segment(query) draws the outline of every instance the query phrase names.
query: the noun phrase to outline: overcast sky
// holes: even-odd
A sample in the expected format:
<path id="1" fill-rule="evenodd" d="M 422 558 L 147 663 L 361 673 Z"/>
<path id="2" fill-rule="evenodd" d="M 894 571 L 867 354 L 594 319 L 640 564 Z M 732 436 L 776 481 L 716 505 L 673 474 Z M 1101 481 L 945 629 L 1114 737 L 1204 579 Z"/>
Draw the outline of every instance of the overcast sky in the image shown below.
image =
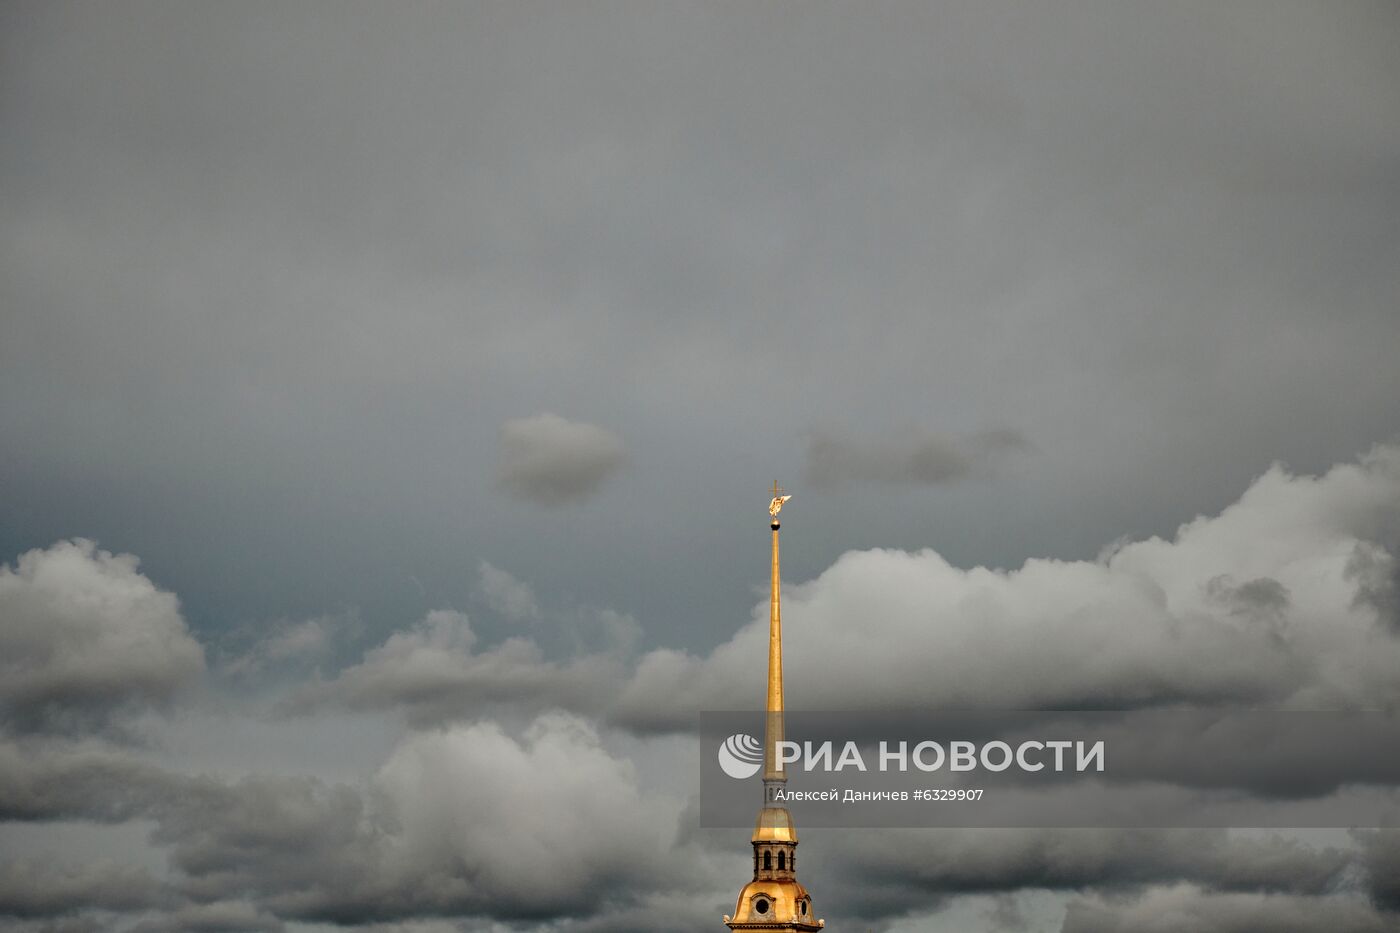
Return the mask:
<path id="1" fill-rule="evenodd" d="M 746 877 L 745 838 L 693 831 L 691 713 L 761 687 L 767 487 L 776 477 L 795 497 L 784 512 L 792 697 L 808 704 L 1266 703 L 1379 706 L 1400 701 L 1400 447 L 1400 8 L 1388 3 L 1167 3 L 6 3 L 0 6 L 0 565 L 0 730 L 0 916 L 128 929 L 269 928 L 362 921 L 473 929 L 654 930 L 657 903 L 676 909 L 678 929 L 715 922 Z M 911 858 L 872 894 L 855 883 L 889 867 L 883 842 L 810 837 L 816 906 L 847 928 L 1110 931 L 1175 912 L 1193 930 L 1243 931 L 1262 915 L 1290 930 L 1395 930 L 1400 844 L 1385 836 L 1283 842 L 1196 835 L 909 835 Z M 497 811 L 547 761 L 582 761 L 541 820 L 573 827 L 557 851 L 501 850 Z M 517 874 L 554 858 L 548 890 L 520 889 Z M 1029 673 L 1027 651 L 1049 632 L 1057 663 Z M 1291 865 L 1243 879 L 1230 865 Z M 878 684 L 854 667 L 898 663 Z"/>

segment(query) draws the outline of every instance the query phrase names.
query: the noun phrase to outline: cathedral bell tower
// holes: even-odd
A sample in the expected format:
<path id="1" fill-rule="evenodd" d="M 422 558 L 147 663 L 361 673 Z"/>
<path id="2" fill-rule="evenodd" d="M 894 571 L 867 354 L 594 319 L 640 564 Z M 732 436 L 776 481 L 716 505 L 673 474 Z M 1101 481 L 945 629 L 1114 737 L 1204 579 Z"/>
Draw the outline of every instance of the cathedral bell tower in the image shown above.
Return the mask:
<path id="1" fill-rule="evenodd" d="M 751 839 L 753 850 L 753 880 L 740 891 L 733 916 L 724 916 L 724 923 L 732 930 L 757 931 L 816 931 L 824 928 L 824 920 L 815 919 L 807 890 L 796 880 L 796 849 L 799 841 L 789 812 L 776 793 L 785 787 L 786 775 L 777 763 L 776 744 L 784 739 L 784 711 L 780 601 L 779 512 L 788 498 L 775 481 L 770 505 L 771 553 L 770 624 L 763 780 L 764 799 Z"/>

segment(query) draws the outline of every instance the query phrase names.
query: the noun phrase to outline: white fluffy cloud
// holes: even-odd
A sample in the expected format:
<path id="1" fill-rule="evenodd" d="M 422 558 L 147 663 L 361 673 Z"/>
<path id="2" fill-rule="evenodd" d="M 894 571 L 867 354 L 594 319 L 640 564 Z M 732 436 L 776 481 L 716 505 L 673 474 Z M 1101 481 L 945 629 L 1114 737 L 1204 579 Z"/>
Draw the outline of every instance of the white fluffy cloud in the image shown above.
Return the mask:
<path id="1" fill-rule="evenodd" d="M 147 707 L 163 705 L 204 670 L 204 652 L 187 628 L 174 595 L 160 590 L 139 571 L 136 557 L 125 554 L 113 555 L 82 538 L 21 554 L 15 567 L 0 567 L 0 714 L 12 728 L 68 730 L 109 725 L 120 715 Z"/>

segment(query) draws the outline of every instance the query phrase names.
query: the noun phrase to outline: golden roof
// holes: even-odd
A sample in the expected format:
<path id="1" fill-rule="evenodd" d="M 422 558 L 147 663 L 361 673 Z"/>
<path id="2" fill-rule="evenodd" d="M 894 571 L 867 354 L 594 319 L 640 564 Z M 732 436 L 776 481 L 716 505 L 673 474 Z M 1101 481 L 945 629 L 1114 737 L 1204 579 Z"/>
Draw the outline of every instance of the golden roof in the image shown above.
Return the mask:
<path id="1" fill-rule="evenodd" d="M 813 915 L 809 896 L 804 886 L 795 880 L 781 879 L 777 880 L 755 880 L 746 885 L 739 894 L 734 916 L 724 920 L 733 929 L 777 929 L 811 931 L 821 930 L 825 923 L 816 919 Z M 769 909 L 764 913 L 757 913 L 757 906 L 765 906 Z"/>
<path id="2" fill-rule="evenodd" d="M 763 807 L 759 812 L 752 837 L 752 842 L 798 842 L 798 837 L 789 812 L 786 808 L 776 807 Z"/>

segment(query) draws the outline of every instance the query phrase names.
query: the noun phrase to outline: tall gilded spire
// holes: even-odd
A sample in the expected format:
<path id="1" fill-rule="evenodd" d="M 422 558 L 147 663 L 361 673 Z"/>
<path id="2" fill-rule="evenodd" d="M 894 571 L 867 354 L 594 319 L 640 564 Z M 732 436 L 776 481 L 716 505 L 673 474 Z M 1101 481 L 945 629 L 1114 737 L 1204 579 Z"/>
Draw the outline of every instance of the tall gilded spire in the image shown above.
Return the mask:
<path id="1" fill-rule="evenodd" d="M 776 744 L 784 740 L 784 711 L 779 552 L 779 512 L 789 498 L 774 481 L 769 509 L 771 534 L 771 572 L 770 623 L 763 783 L 764 799 L 751 838 L 753 853 L 753 880 L 742 889 L 736 902 L 735 913 L 724 917 L 724 923 L 734 931 L 788 931 L 792 933 L 816 933 L 824 928 L 824 921 L 814 918 L 810 895 L 796 879 L 797 834 L 785 802 L 786 775 L 777 766 Z"/>
<path id="2" fill-rule="evenodd" d="M 777 743 L 784 740 L 784 710 L 781 623 L 781 587 L 779 535 L 780 529 L 779 513 L 790 495 L 785 495 L 775 479 L 772 490 L 773 496 L 770 503 L 771 557 L 770 622 L 766 708 L 764 780 L 767 800 L 770 796 L 767 782 L 787 780 L 778 766 L 776 755 Z"/>

